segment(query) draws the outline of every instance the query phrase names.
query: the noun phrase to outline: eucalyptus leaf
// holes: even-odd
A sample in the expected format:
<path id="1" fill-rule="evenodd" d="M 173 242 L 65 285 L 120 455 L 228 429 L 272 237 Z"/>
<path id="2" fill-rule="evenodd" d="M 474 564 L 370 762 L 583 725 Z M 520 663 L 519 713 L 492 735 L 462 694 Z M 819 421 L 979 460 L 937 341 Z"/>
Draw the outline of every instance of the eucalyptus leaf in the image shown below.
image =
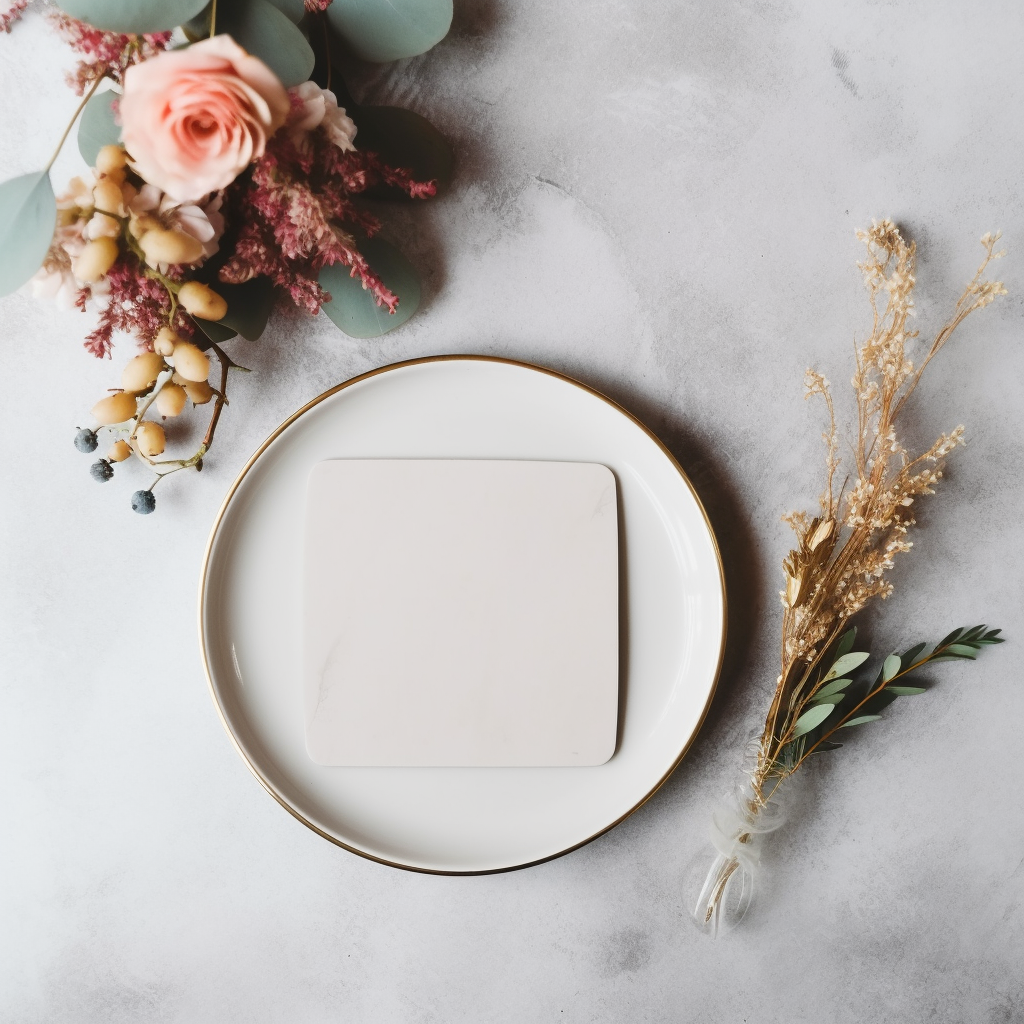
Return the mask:
<path id="1" fill-rule="evenodd" d="M 797 720 L 792 735 L 794 739 L 805 734 L 824 722 L 834 709 L 834 704 L 825 703 L 816 705 L 803 713 Z"/>
<path id="2" fill-rule="evenodd" d="M 935 647 L 943 647 L 955 640 L 964 632 L 964 628 L 961 627 L 954 630 L 941 640 Z"/>
<path id="3" fill-rule="evenodd" d="M 881 716 L 879 715 L 862 715 L 843 723 L 841 727 L 848 727 L 855 726 L 879 720 Z"/>
<path id="4" fill-rule="evenodd" d="M 865 662 L 870 656 L 870 652 L 857 652 L 845 654 L 835 661 L 823 680 L 827 682 L 832 679 L 852 671 Z"/>
<path id="5" fill-rule="evenodd" d="M 917 695 L 926 692 L 926 688 L 909 686 L 890 686 L 886 688 L 887 692 L 891 693 L 897 696 Z"/>
<path id="6" fill-rule="evenodd" d="M 326 11 L 332 25 L 357 57 L 376 63 L 384 63 L 424 53 L 439 42 L 449 32 L 453 11 L 452 0 L 335 0 Z"/>
<path id="7" fill-rule="evenodd" d="M 96 28 L 110 32 L 139 34 L 167 31 L 184 24 L 204 9 L 209 0 L 58 0 L 58 6 L 69 15 Z"/>
<path id="8" fill-rule="evenodd" d="M 223 3 L 218 7 L 216 32 L 230 34 L 238 44 L 268 65 L 288 89 L 309 79 L 315 63 L 315 56 L 304 34 L 280 9 L 268 0 L 235 0 Z"/>
<path id="9" fill-rule="evenodd" d="M 237 332 L 221 323 L 222 322 L 208 321 L 193 316 L 193 321 L 202 333 L 210 342 L 217 344 L 227 341 L 237 336 Z M 203 348 L 209 347 L 200 343 L 198 347 Z"/>
<path id="10" fill-rule="evenodd" d="M 47 171 L 43 170 L 3 182 L 0 186 L 0 295 L 6 295 L 18 289 L 34 275 L 45 259 L 55 233 L 57 211 L 55 198 Z"/>
<path id="11" fill-rule="evenodd" d="M 887 682 L 895 676 L 900 670 L 902 663 L 900 657 L 892 653 L 884 660 L 882 668 L 882 678 L 884 682 Z"/>
<path id="12" fill-rule="evenodd" d="M 380 276 L 388 288 L 400 297 L 398 307 L 394 315 L 376 305 L 369 291 L 364 289 L 358 277 L 352 278 L 348 267 L 339 264 L 322 268 L 318 281 L 331 295 L 331 301 L 323 305 L 324 311 L 342 331 L 352 337 L 363 338 L 378 337 L 400 326 L 408 320 L 418 307 L 420 299 L 420 286 L 415 271 L 402 254 L 390 244 L 376 237 L 361 243 L 360 248 L 372 269 Z"/>
<path id="13" fill-rule="evenodd" d="M 306 13 L 304 0 L 270 0 L 270 2 L 296 25 L 302 20 Z"/>
<path id="14" fill-rule="evenodd" d="M 380 107 L 359 107 L 349 112 L 357 127 L 356 143 L 359 149 L 378 153 L 387 165 L 410 170 L 417 181 L 436 181 L 439 189 L 443 189 L 451 182 L 454 166 L 454 154 L 446 139 L 427 119 L 408 109 L 381 105 Z M 386 186 L 376 186 L 364 193 L 371 198 L 388 198 L 408 200 L 408 195 L 397 188 Z"/>
<path id="15" fill-rule="evenodd" d="M 228 302 L 228 312 L 218 323 L 232 330 L 248 340 L 256 340 L 264 333 L 276 296 L 272 282 L 267 277 L 258 277 L 239 285 L 226 285 L 218 282 L 215 286 L 217 292 Z"/>
<path id="16" fill-rule="evenodd" d="M 971 640 L 975 640 L 983 634 L 986 626 L 982 624 L 967 630 L 960 639 L 965 642 Z"/>
<path id="17" fill-rule="evenodd" d="M 832 681 L 824 685 L 813 695 L 813 700 L 817 702 L 834 694 L 837 695 L 837 699 L 841 699 L 842 695 L 838 692 L 843 689 L 851 683 L 850 678 L 841 678 Z"/>
<path id="18" fill-rule="evenodd" d="M 77 141 L 80 154 L 90 167 L 95 166 L 98 153 L 103 146 L 120 143 L 121 129 L 115 122 L 113 104 L 119 95 L 110 89 L 96 93 L 88 102 L 82 113 L 79 123 Z"/>

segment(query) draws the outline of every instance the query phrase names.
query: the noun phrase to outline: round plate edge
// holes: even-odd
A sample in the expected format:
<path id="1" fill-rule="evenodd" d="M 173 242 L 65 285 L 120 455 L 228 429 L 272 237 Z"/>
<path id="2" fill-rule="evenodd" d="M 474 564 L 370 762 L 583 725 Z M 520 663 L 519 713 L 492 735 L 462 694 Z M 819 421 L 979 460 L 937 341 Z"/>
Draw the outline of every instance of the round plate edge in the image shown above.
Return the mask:
<path id="1" fill-rule="evenodd" d="M 217 512 L 204 550 L 198 585 L 198 640 L 209 693 L 222 725 L 236 751 L 250 772 L 271 797 L 299 822 L 334 845 L 363 858 L 387 866 L 418 873 L 451 876 L 466 876 L 496 874 L 523 869 L 552 861 L 582 848 L 618 826 L 655 796 L 682 762 L 703 726 L 717 690 L 725 654 L 728 626 L 728 602 L 720 546 L 704 505 L 685 471 L 661 439 L 635 415 L 598 390 L 557 370 L 524 361 L 499 356 L 467 354 L 442 354 L 399 361 L 367 371 L 330 388 L 304 405 L 279 425 L 264 441 L 247 461 L 230 486 Z M 705 522 L 715 555 L 722 601 L 722 633 L 713 681 L 696 727 L 669 768 L 643 798 L 617 819 L 582 841 L 548 856 L 525 862 L 501 867 L 462 871 L 433 868 L 387 860 L 348 844 L 323 830 L 306 818 L 279 794 L 248 757 L 228 723 L 214 683 L 208 659 L 204 619 L 206 585 L 211 554 L 222 520 L 235 493 L 260 456 L 288 427 L 308 411 L 335 394 L 362 381 L 387 372 L 409 366 L 447 361 L 467 361 L 490 362 L 515 366 L 549 375 L 581 389 L 609 405 L 641 429 L 658 446 L 684 481 Z"/>

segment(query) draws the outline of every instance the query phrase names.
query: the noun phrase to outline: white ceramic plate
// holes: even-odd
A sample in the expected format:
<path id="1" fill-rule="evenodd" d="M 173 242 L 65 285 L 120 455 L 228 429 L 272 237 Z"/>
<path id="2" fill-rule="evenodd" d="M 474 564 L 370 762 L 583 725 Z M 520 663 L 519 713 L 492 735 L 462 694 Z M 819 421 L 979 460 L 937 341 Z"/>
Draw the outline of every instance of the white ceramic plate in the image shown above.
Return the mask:
<path id="1" fill-rule="evenodd" d="M 610 829 L 648 799 L 676 767 L 703 720 L 714 690 L 724 646 L 725 594 L 719 553 L 704 511 L 682 470 L 654 435 L 620 407 L 583 385 L 549 370 L 500 359 L 458 356 L 403 362 L 356 378 L 322 395 L 281 426 L 247 464 L 225 500 L 208 544 L 200 585 L 200 639 L 211 690 L 225 726 L 246 763 L 266 789 L 293 815 L 326 838 L 356 853 L 399 867 L 445 873 L 477 873 L 522 867 L 568 852 Z M 342 768 L 317 765 L 306 755 L 301 684 L 302 529 L 307 478 L 312 465 L 329 458 L 460 458 L 597 462 L 613 470 L 619 485 L 621 595 L 619 736 L 616 752 L 605 765 L 584 768 Z"/>

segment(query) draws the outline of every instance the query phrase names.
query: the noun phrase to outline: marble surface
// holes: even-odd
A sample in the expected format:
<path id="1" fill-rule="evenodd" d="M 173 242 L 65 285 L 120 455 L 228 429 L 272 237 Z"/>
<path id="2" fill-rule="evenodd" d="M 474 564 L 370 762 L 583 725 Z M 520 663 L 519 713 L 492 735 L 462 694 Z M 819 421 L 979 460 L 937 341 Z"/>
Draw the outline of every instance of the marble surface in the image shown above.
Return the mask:
<path id="1" fill-rule="evenodd" d="M 1007 1022 L 1024 1020 L 1024 828 L 1019 785 L 1024 707 L 1016 647 L 1024 638 L 1020 542 L 1021 328 L 1024 246 L 1020 182 L 1023 16 L 1016 0 L 968 2 L 514 2 L 459 0 L 452 35 L 427 56 L 354 76 L 360 98 L 401 103 L 429 115 L 456 143 L 458 183 L 440 202 L 388 214 L 388 227 L 425 276 L 425 307 L 407 326 L 380 341 L 348 341 L 328 321 L 281 315 L 243 357 L 255 372 L 239 381 L 205 473 L 166 485 L 156 516 L 128 511 L 129 474 L 98 490 L 70 438 L 115 371 L 80 351 L 87 319 L 16 295 L 0 301 L 4 423 L 0 491 L 0 871 L 0 1020 L 15 1022 L 373 1022 L 377 1024 L 672 1021 Z M 726 553 L 731 609 L 729 652 L 717 696 L 699 740 L 661 794 L 610 834 L 565 858 L 518 873 L 474 878 L 424 877 L 381 867 L 334 848 L 284 813 L 254 782 L 225 736 L 207 694 L 195 638 L 196 577 L 209 525 L 229 483 L 261 438 L 302 403 L 350 375 L 396 359 L 448 351 L 494 353 L 548 364 L 609 392 L 663 435 L 704 497 Z M 850 340 L 867 325 L 853 229 L 889 214 L 920 242 L 919 326 L 934 329 L 976 266 L 981 233 L 1002 227 L 1009 253 L 1001 268 L 1011 296 L 971 321 L 933 369 L 913 418 L 921 438 L 963 421 L 970 441 L 925 512 L 893 597 L 863 627 L 879 647 L 892 648 L 976 620 L 1002 626 L 1013 641 L 970 666 L 942 665 L 932 695 L 904 702 L 809 774 L 793 822 L 766 848 L 764 886 L 743 929 L 718 942 L 700 935 L 686 918 L 713 801 L 729 782 L 774 681 L 783 511 L 816 499 L 821 411 L 801 401 L 801 374 L 812 363 L 841 385 L 849 377 Z M 35 14 L 0 42 L 1 178 L 41 166 L 75 101 L 59 81 L 70 59 Z M 78 167 L 70 148 L 55 168 L 58 182 Z"/>

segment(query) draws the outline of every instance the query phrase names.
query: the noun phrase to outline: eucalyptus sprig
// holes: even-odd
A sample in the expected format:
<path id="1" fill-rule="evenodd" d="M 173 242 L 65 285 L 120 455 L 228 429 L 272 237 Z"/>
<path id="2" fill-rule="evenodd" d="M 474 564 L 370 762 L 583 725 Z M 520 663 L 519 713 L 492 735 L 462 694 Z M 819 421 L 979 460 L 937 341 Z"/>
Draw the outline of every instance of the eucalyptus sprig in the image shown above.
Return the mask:
<path id="1" fill-rule="evenodd" d="M 856 634 L 849 621 L 868 604 L 891 595 L 890 570 L 913 546 L 908 538 L 918 501 L 934 494 L 942 478 L 945 459 L 964 443 L 964 426 L 952 427 L 927 448 L 915 450 L 904 440 L 903 417 L 927 368 L 969 316 L 1007 293 L 1002 283 L 985 276 L 992 264 L 1003 256 L 998 233 L 983 236 L 984 258 L 943 326 L 924 344 L 913 327 L 916 248 L 889 219 L 858 233 L 867 253 L 859 265 L 870 301 L 871 329 L 856 347 L 852 381 L 858 411 L 848 472 L 840 477 L 840 445 L 831 385 L 822 373 L 808 369 L 805 379 L 806 397 L 821 397 L 827 409 L 825 473 L 817 514 L 796 511 L 785 517 L 796 534 L 796 543 L 783 562 L 780 669 L 756 752 L 743 781 L 714 816 L 712 835 L 718 854 L 705 881 L 694 913 L 698 923 L 716 931 L 724 918 L 739 921 L 749 904 L 760 839 L 784 820 L 773 799 L 781 784 L 815 754 L 839 748 L 838 731 L 874 722 L 895 699 L 925 692 L 926 686 L 906 685 L 906 679 L 926 666 L 949 660 L 973 660 L 982 647 L 1002 642 L 999 631 L 980 626 L 956 629 L 929 650 L 925 642 L 883 659 L 874 674 L 858 673 L 870 658 L 869 652 L 853 650 Z"/>
<path id="2" fill-rule="evenodd" d="M 983 647 L 1005 642 L 1000 629 L 987 630 L 985 625 L 955 629 L 930 649 L 926 642 L 919 643 L 900 654 L 892 653 L 886 657 L 873 675 L 856 679 L 852 674 L 870 660 L 870 652 L 853 650 L 857 631 L 854 626 L 839 638 L 817 679 L 811 687 L 802 712 L 794 721 L 788 740 L 781 748 L 775 774 L 780 780 L 796 771 L 810 755 L 838 749 L 844 745 L 831 739 L 840 729 L 858 726 L 879 720 L 883 711 L 899 697 L 919 695 L 928 691 L 927 686 L 898 683 L 926 666 L 948 661 L 973 661 Z"/>

